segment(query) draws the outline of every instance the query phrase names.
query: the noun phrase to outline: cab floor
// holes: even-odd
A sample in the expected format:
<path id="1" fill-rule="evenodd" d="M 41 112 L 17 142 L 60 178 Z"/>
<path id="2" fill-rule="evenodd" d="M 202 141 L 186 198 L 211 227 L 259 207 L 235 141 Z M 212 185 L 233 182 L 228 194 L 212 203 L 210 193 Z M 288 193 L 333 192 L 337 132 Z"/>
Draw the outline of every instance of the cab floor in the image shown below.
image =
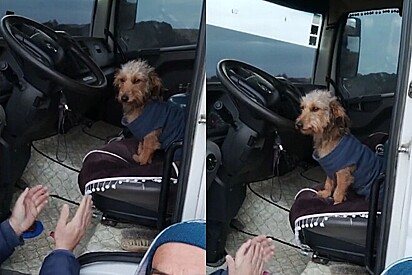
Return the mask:
<path id="1" fill-rule="evenodd" d="M 118 134 L 121 129 L 102 122 L 95 122 L 91 128 L 86 128 L 78 126 L 70 130 L 65 136 L 55 136 L 32 143 L 38 150 L 52 159 L 56 160 L 56 156 L 66 165 L 78 170 L 81 166 L 83 157 L 87 152 L 104 144 L 106 138 Z M 17 248 L 13 255 L 2 265 L 1 269 L 16 271 L 28 274 L 38 274 L 43 260 L 53 248 L 53 240 L 50 236 L 56 225 L 62 205 L 67 202 L 60 199 L 50 197 L 48 207 L 40 214 L 39 219 L 44 224 L 44 230 L 38 237 L 25 240 L 25 245 Z M 293 243 L 294 235 L 290 228 L 287 212 L 263 200 L 248 190 L 245 201 L 236 218 L 244 226 L 243 230 L 255 234 L 266 234 Z M 49 159 L 32 149 L 32 156 L 21 179 L 30 187 L 39 184 L 47 185 L 50 193 L 76 202 L 80 201 L 82 195 L 79 190 L 77 183 L 77 173 Z M 276 254 L 269 264 L 267 270 L 274 274 L 367 274 L 363 268 L 342 263 L 336 263 L 332 262 L 327 265 L 322 265 L 311 262 L 310 255 L 304 255 L 298 250 L 286 245 L 274 242 L 276 249 Z M 95 217 L 86 235 L 78 246 L 75 251 L 76 256 L 95 251 L 122 251 L 120 244 L 122 229 L 132 225 L 119 224 L 115 227 L 105 226 L 100 223 L 100 213 L 95 211 Z M 261 182 L 253 183 L 251 188 L 269 200 L 273 184 L 273 197 L 282 206 L 288 208 L 292 205 L 296 192 L 302 188 L 314 184 L 301 176 L 302 169 L 298 168 L 284 176 Z M 227 251 L 232 255 L 241 244 L 247 240 L 249 236 L 233 230 L 228 236 L 227 245 Z M 315 179 L 322 180 L 324 176 L 319 169 L 315 168 L 305 172 L 305 176 Z M 78 207 L 69 203 L 72 217 Z M 208 268 L 206 272 L 211 273 L 215 268 Z M 139 229 L 148 230 L 140 226 L 132 226 Z M 15 198 L 20 192 L 16 192 Z"/>
<path id="2" fill-rule="evenodd" d="M 105 143 L 105 139 L 118 134 L 121 129 L 102 122 L 95 122 L 91 128 L 84 128 L 84 126 L 78 126 L 70 130 L 65 136 L 56 136 L 33 142 L 34 147 L 52 159 L 56 159 L 56 154 L 63 163 L 75 169 L 80 169 L 84 155 L 89 151 L 99 147 Z M 50 236 L 56 225 L 62 205 L 66 202 L 71 208 L 71 218 L 74 214 L 77 206 L 57 198 L 49 197 L 49 206 L 40 213 L 39 219 L 43 224 L 44 230 L 38 237 L 31 239 L 25 239 L 25 244 L 17 248 L 13 255 L 0 267 L 5 270 L 11 270 L 29 274 L 38 274 L 43 260 L 53 248 L 54 241 Z M 50 194 L 57 195 L 75 202 L 79 202 L 82 196 L 77 184 L 78 173 L 68 169 L 42 155 L 32 148 L 32 155 L 21 180 L 29 186 L 34 186 L 38 184 L 42 184 L 47 186 Z M 120 244 L 121 232 L 124 227 L 132 227 L 129 225 L 119 224 L 115 227 L 100 225 L 100 214 L 96 209 L 92 223 L 85 236 L 75 250 L 75 255 L 79 256 L 87 252 L 100 251 L 122 251 Z M 16 199 L 20 191 L 15 194 Z"/>
<path id="3" fill-rule="evenodd" d="M 294 239 L 294 235 L 289 223 L 288 212 L 260 198 L 247 189 L 247 193 L 246 198 L 236 218 L 236 219 L 243 227 L 243 231 L 254 234 L 260 234 L 269 235 L 295 245 Z M 302 274 L 309 275 L 368 274 L 365 268 L 344 263 L 330 262 L 325 265 L 315 263 L 311 261 L 311 254 L 304 254 L 299 250 L 290 246 L 274 241 L 273 242 L 276 248 L 275 255 L 266 268 L 271 274 L 283 274 L 287 275 Z M 302 174 L 308 178 L 322 182 L 325 177 L 323 172 L 318 166 L 304 172 L 302 168 L 297 168 L 285 175 L 264 181 L 250 184 L 253 190 L 270 201 L 275 200 L 277 204 L 289 210 L 293 203 L 295 194 L 301 189 L 305 187 L 310 187 L 317 183 L 304 178 Z M 227 252 L 233 256 L 238 248 L 251 237 L 246 234 L 233 229 L 228 236 L 226 247 Z M 216 268 L 207 267 L 208 273 L 212 273 Z M 272 196 L 273 200 L 270 199 L 271 190 L 273 190 Z M 220 268 L 227 268 L 223 264 Z"/>

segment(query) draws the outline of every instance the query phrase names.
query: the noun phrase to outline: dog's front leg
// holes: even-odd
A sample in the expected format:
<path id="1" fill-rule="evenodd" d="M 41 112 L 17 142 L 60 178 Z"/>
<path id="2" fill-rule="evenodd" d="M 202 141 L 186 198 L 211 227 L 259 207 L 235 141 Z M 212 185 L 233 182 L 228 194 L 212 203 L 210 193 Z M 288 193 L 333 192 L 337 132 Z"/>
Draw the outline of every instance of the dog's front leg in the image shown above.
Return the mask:
<path id="1" fill-rule="evenodd" d="M 160 149 L 161 145 L 159 141 L 159 138 L 161 133 L 161 129 L 157 129 L 149 133 L 149 134 L 144 137 L 143 142 L 140 142 L 138 147 L 137 154 L 133 155 L 133 159 L 138 163 L 141 165 L 146 165 L 151 163 L 155 151 L 159 149 Z"/>
<path id="2" fill-rule="evenodd" d="M 334 189 L 335 182 L 331 179 L 332 178 L 327 177 L 325 182 L 324 189 L 325 190 L 318 191 L 318 195 L 324 198 L 327 198 L 331 196 Z"/>
<path id="3" fill-rule="evenodd" d="M 356 167 L 357 166 L 353 165 L 346 168 L 340 170 L 336 173 L 337 179 L 337 185 L 333 195 L 335 205 L 341 203 L 346 200 L 346 195 L 348 187 L 354 182 L 353 172 L 355 171 Z"/>

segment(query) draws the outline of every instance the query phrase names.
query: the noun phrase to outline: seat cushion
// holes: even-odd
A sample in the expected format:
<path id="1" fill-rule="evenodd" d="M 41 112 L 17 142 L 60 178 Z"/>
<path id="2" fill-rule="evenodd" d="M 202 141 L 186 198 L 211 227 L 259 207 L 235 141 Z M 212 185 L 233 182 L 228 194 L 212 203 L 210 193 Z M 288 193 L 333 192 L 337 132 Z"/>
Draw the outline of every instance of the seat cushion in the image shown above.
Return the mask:
<path id="1" fill-rule="evenodd" d="M 84 158 L 82 167 L 78 177 L 78 181 L 79 187 L 82 193 L 93 194 L 96 206 L 100 201 L 101 208 L 111 208 L 103 201 L 117 201 L 130 207 L 134 206 L 155 213 L 158 211 L 159 199 L 163 174 L 163 169 L 164 151 L 157 150 L 151 164 L 145 165 L 139 165 L 133 160 L 132 155 L 136 153 L 138 143 L 136 139 L 132 138 L 110 143 L 98 149 L 90 151 Z M 171 174 L 171 179 L 170 196 L 174 198 L 176 189 L 178 170 L 177 165 L 173 163 L 173 168 Z M 172 198 L 168 203 L 174 203 Z"/>
<path id="2" fill-rule="evenodd" d="M 295 197 L 295 201 L 292 206 L 289 215 L 289 219 L 292 229 L 294 229 L 296 220 L 301 217 L 314 214 L 329 213 L 361 212 L 367 212 L 369 208 L 369 202 L 362 197 L 356 194 L 353 190 L 349 189 L 347 195 L 347 200 L 339 204 L 335 205 L 332 198 L 323 198 L 317 195 L 317 191 L 323 189 L 323 184 L 321 185 L 317 185 L 312 188 L 306 188 L 299 191 Z"/>

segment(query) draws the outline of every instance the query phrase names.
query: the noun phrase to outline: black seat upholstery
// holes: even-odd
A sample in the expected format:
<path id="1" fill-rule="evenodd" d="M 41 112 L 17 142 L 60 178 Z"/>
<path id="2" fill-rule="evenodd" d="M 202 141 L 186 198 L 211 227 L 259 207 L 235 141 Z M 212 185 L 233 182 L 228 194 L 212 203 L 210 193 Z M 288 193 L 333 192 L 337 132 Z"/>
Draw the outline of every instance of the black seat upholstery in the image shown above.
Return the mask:
<path id="1" fill-rule="evenodd" d="M 292 206 L 289 216 L 291 226 L 295 233 L 295 238 L 303 247 L 307 247 L 314 251 L 314 257 L 329 260 L 340 260 L 366 266 L 373 271 L 376 251 L 376 238 L 379 234 L 380 228 L 380 219 L 379 191 L 384 181 L 384 176 L 382 173 L 375 181 L 371 189 L 370 202 L 358 195 L 352 190 L 348 189 L 347 200 L 340 204 L 334 205 L 332 199 L 325 199 L 317 196 L 316 191 L 322 189 L 322 185 L 315 186 L 314 188 L 306 188 L 299 191 Z M 389 136 L 384 133 L 377 133 L 368 137 L 364 142 L 369 148 L 377 153 L 383 153 L 382 149 Z"/>

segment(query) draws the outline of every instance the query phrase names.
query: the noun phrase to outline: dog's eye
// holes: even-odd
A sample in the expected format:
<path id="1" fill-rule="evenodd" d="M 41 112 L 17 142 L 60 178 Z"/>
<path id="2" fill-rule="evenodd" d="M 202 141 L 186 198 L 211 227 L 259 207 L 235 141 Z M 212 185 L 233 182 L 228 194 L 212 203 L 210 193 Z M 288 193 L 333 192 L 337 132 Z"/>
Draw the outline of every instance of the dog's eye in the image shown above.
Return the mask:
<path id="1" fill-rule="evenodd" d="M 313 107 L 312 110 L 312 112 L 316 112 L 320 110 L 319 109 L 318 107 Z"/>
<path id="2" fill-rule="evenodd" d="M 141 79 L 133 79 L 132 83 L 135 84 L 137 84 L 141 82 Z"/>
<path id="3" fill-rule="evenodd" d="M 120 78 L 119 80 L 122 84 L 123 83 L 126 81 L 124 78 Z"/>

